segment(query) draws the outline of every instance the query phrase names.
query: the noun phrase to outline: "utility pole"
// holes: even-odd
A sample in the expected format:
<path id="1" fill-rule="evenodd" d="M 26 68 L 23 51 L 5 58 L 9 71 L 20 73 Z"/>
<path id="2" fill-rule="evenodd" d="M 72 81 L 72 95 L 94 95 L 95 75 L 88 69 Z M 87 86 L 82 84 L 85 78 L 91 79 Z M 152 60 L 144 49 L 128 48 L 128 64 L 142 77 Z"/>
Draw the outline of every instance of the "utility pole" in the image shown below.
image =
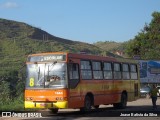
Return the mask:
<path id="1" fill-rule="evenodd" d="M 43 41 L 49 42 L 48 41 L 48 35 L 47 34 L 43 34 Z"/>

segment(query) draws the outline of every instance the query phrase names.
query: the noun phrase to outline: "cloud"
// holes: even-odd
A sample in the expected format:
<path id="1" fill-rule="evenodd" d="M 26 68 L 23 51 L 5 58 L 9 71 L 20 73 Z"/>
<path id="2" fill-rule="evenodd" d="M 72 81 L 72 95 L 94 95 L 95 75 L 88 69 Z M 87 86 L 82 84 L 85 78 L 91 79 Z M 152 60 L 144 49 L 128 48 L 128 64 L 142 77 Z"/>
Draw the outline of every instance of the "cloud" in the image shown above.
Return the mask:
<path id="1" fill-rule="evenodd" d="M 14 2 L 8 2 L 0 4 L 0 8 L 10 9 L 13 8 L 18 8 L 18 4 Z"/>

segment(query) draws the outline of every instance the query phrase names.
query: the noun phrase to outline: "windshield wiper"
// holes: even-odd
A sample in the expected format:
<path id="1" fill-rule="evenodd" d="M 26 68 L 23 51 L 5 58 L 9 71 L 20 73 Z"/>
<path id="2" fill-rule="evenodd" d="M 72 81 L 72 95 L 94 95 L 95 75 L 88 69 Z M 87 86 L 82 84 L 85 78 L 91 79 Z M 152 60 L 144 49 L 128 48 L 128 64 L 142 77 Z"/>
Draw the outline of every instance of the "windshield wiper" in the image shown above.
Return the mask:
<path id="1" fill-rule="evenodd" d="M 37 85 L 41 86 L 42 84 L 43 86 L 43 82 L 41 85 L 41 81 L 43 77 L 44 76 L 40 77 L 40 74 L 41 70 L 39 66 L 38 69 L 39 67 L 38 74 L 38 78 Z"/>
<path id="2" fill-rule="evenodd" d="M 44 89 L 45 87 L 45 74 L 46 64 L 45 62 L 44 71 Z"/>
<path id="3" fill-rule="evenodd" d="M 54 61 L 52 64 L 47 66 L 48 67 L 47 76 L 46 78 L 45 75 L 46 74 L 45 71 L 44 72 L 44 87 L 49 86 L 49 83 L 47 83 L 47 86 L 45 83 L 47 79 L 47 82 L 50 82 L 50 78 L 51 80 L 50 75 L 49 77 L 51 70 L 52 72 L 53 67 L 57 62 L 58 61 Z M 46 69 L 46 64 L 45 62 L 45 66 L 44 70 Z"/>
<path id="4" fill-rule="evenodd" d="M 50 65 L 48 65 L 48 72 L 47 79 L 49 75 L 49 73 L 52 69 L 49 68 L 53 66 L 58 62 L 56 61 L 55 61 Z"/>
<path id="5" fill-rule="evenodd" d="M 45 75 L 46 71 L 45 73 L 46 68 L 46 64 L 45 62 L 44 71 L 44 89 L 46 86 L 46 82 L 45 84 L 46 80 L 46 78 L 48 83 L 49 73 L 51 70 L 49 68 L 50 66 L 54 66 L 57 62 L 56 60 L 54 63 L 53 61 L 53 64 L 49 66 L 48 64 L 48 70 L 47 77 L 45 77 Z"/>
<path id="6" fill-rule="evenodd" d="M 37 68 L 39 68 L 38 73 L 38 79 L 39 81 L 40 71 L 40 67 Z"/>

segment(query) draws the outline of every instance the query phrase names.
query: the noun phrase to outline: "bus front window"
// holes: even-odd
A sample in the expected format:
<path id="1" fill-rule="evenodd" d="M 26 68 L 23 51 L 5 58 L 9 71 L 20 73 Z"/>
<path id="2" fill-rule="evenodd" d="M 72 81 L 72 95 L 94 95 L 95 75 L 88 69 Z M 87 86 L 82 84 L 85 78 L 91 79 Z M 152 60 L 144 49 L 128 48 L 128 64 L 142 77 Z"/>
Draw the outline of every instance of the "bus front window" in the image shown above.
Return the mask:
<path id="1" fill-rule="evenodd" d="M 27 64 L 27 75 L 26 84 L 26 88 L 54 88 L 52 89 L 61 88 L 66 88 L 67 86 L 67 75 L 66 73 L 67 67 L 66 63 L 47 63 L 43 64 Z"/>

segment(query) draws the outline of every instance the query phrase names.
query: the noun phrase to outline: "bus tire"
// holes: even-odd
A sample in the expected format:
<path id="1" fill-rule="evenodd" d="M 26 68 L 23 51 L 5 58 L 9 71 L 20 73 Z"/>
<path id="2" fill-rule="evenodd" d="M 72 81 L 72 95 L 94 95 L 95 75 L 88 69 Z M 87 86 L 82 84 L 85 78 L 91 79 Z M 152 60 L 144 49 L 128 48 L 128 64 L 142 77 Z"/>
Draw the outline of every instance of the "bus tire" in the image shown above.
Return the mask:
<path id="1" fill-rule="evenodd" d="M 121 109 L 122 109 L 126 108 L 127 104 L 127 96 L 124 92 L 123 94 L 122 92 L 121 99 L 120 103 L 115 103 L 113 104 L 114 108 Z"/>
<path id="2" fill-rule="evenodd" d="M 87 95 L 85 98 L 84 105 L 84 107 L 79 110 L 84 113 L 84 112 L 88 112 L 91 111 L 92 103 L 92 102 L 91 98 Z"/>
<path id="3" fill-rule="evenodd" d="M 99 105 L 95 105 L 94 108 L 97 109 L 99 108 Z"/>
<path id="4" fill-rule="evenodd" d="M 54 108 L 50 109 L 51 111 L 51 113 L 57 114 L 58 112 L 58 108 Z"/>

